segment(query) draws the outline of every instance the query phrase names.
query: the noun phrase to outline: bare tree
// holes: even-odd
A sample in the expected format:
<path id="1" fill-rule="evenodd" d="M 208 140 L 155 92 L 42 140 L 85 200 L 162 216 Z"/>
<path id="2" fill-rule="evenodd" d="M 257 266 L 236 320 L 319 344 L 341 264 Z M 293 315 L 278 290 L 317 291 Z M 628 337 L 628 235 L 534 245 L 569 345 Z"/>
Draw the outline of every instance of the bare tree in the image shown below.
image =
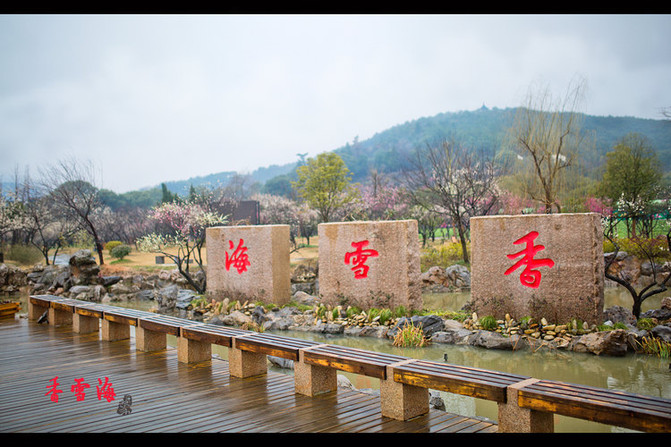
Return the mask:
<path id="1" fill-rule="evenodd" d="M 657 263 L 655 259 L 660 242 L 654 239 L 634 238 L 630 239 L 637 244 L 639 253 L 647 258 L 650 263 L 652 271 L 653 281 L 640 290 L 636 290 L 631 279 L 622 272 L 613 267 L 620 249 L 616 235 L 617 225 L 628 218 L 621 216 L 607 218 L 604 227 L 604 237 L 612 243 L 615 248 L 614 252 L 609 254 L 605 258 L 605 277 L 617 283 L 626 289 L 630 294 L 633 300 L 632 313 L 636 318 L 640 317 L 642 303 L 648 298 L 666 291 L 671 277 L 671 272 L 667 271 L 663 274 L 661 266 Z M 666 250 L 671 249 L 671 226 L 666 225 L 667 231 L 664 237 L 666 244 Z"/>
<path id="2" fill-rule="evenodd" d="M 552 96 L 547 87 L 537 92 L 530 91 L 524 106 L 519 108 L 509 135 L 511 145 L 516 149 L 530 171 L 527 175 L 523 172 L 519 179 L 525 186 L 526 192 L 530 197 L 544 206 L 546 213 L 561 212 L 561 206 L 558 199 L 561 184 L 566 170 L 575 165 L 577 150 L 588 142 L 580 128 L 580 119 L 582 115 L 576 111 L 583 95 L 584 82 L 575 82 L 570 84 L 564 96 L 557 99 Z"/>
<path id="3" fill-rule="evenodd" d="M 413 169 L 405 172 L 405 181 L 408 193 L 414 203 L 431 212 L 443 215 L 450 219 L 461 242 L 464 262 L 470 263 L 467 248 L 467 232 L 470 226 L 469 221 L 471 216 L 491 214 L 497 210 L 499 191 L 496 184 L 498 171 L 493 162 L 482 155 L 478 155 L 444 139 L 438 146 L 427 145 L 426 150 L 416 152 L 416 159 L 411 162 Z"/>
<path id="4" fill-rule="evenodd" d="M 64 214 L 92 237 L 99 259 L 100 264 L 104 265 L 103 250 L 103 244 L 98 231 L 97 214 L 102 208 L 96 183 L 96 174 L 94 166 L 91 162 L 82 162 L 72 159 L 70 160 L 62 160 L 40 171 L 43 194 L 49 196 L 52 201 Z"/>

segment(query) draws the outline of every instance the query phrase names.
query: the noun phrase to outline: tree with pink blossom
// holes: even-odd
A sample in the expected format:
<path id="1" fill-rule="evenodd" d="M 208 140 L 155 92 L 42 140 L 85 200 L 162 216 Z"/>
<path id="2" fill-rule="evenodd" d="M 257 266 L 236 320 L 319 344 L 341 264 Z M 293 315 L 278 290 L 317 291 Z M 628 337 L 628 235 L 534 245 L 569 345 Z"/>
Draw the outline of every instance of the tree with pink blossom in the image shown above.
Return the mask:
<path id="1" fill-rule="evenodd" d="M 147 217 L 156 223 L 157 231 L 142 237 L 137 241 L 137 245 L 141 251 L 160 253 L 172 260 L 177 267 L 179 272 L 196 291 L 201 294 L 205 293 L 206 287 L 206 272 L 203 266 L 202 250 L 205 243 L 206 228 L 227 223 L 227 217 L 204 209 L 201 205 L 191 201 L 181 201 L 164 203 L 154 208 Z M 192 274 L 190 267 L 191 261 L 195 261 L 200 271 Z"/>

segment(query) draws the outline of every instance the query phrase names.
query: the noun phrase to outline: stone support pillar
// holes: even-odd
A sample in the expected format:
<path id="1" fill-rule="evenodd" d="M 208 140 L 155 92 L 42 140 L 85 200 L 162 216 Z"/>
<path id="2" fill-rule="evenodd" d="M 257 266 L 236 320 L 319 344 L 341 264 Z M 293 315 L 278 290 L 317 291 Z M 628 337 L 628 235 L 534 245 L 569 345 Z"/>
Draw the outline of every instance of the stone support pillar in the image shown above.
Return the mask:
<path id="1" fill-rule="evenodd" d="M 211 360 L 211 343 L 188 339 L 180 336 L 177 340 L 178 342 L 178 361 L 184 363 L 193 363 L 207 360 Z"/>
<path id="2" fill-rule="evenodd" d="M 103 317 L 101 327 L 101 336 L 102 340 L 107 341 L 115 341 L 122 340 L 130 338 L 130 325 L 126 324 L 112 322 L 104 318 Z"/>
<path id="3" fill-rule="evenodd" d="M 308 364 L 303 361 L 303 350 L 299 350 L 299 361 L 294 362 L 294 367 L 295 389 L 296 393 L 312 397 L 312 396 L 337 390 L 337 370 L 333 368 L 316 365 Z"/>
<path id="4" fill-rule="evenodd" d="M 383 416 L 398 420 L 407 420 L 417 416 L 425 414 L 429 412 L 429 390 L 426 388 L 400 383 L 393 381 L 393 369 L 394 365 L 387 365 L 386 379 L 380 379 L 380 386 L 381 412 Z"/>
<path id="5" fill-rule="evenodd" d="M 507 402 L 498 404 L 498 431 L 501 433 L 550 433 L 554 432 L 554 416 L 552 413 L 542 412 L 519 407 L 517 403 L 518 399 L 518 390 L 523 387 L 539 381 L 532 378 L 507 387 Z"/>
<path id="6" fill-rule="evenodd" d="M 76 333 L 83 334 L 95 332 L 99 331 L 100 327 L 100 319 L 96 317 L 85 316 L 75 312 L 72 317 L 73 331 Z"/>
<path id="7" fill-rule="evenodd" d="M 139 351 L 150 352 L 164 350 L 167 346 L 167 337 L 166 333 L 153 331 L 148 330 L 138 325 L 135 330 L 136 348 Z"/>

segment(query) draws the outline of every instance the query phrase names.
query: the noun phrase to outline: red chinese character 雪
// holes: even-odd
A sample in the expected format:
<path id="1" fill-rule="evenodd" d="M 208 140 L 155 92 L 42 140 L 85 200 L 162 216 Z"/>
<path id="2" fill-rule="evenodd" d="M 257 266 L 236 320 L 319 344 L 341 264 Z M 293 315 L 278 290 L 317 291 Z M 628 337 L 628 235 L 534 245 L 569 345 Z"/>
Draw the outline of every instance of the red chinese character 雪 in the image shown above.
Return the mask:
<path id="1" fill-rule="evenodd" d="M 90 385 L 86 383 L 81 382 L 85 379 L 81 378 L 78 378 L 80 379 L 75 379 L 76 384 L 71 386 L 71 392 L 75 393 L 77 402 L 78 401 L 80 401 L 84 400 L 85 395 L 84 391 L 85 389 L 90 387 Z"/>
<path id="2" fill-rule="evenodd" d="M 350 264 L 350 260 L 353 265 L 351 269 L 355 274 L 355 279 L 366 278 L 369 270 L 369 267 L 364 264 L 369 257 L 376 257 L 380 254 L 375 250 L 371 249 L 363 250 L 363 248 L 369 244 L 369 241 L 365 240 L 358 242 L 352 242 L 351 244 L 355 249 L 355 251 L 346 253 L 344 260 L 345 264 Z"/>
<path id="3" fill-rule="evenodd" d="M 247 247 L 243 246 L 244 242 L 241 238 L 238 245 L 230 256 L 228 252 L 225 252 L 225 267 L 228 272 L 231 265 L 241 274 L 247 270 L 247 267 L 251 265 L 247 253 Z M 229 241 L 229 248 L 234 250 L 234 245 L 233 241 Z"/>
<path id="4" fill-rule="evenodd" d="M 512 244 L 519 244 L 526 243 L 526 248 L 517 253 L 507 255 L 508 259 L 513 259 L 523 255 L 523 258 L 505 271 L 505 276 L 510 274 L 521 266 L 525 266 L 520 276 L 520 281 L 522 285 L 533 288 L 539 288 L 541 277 L 541 272 L 533 268 L 544 266 L 550 267 L 554 267 L 554 261 L 550 259 L 532 259 L 538 252 L 546 248 L 542 245 L 533 245 L 533 242 L 540 233 L 533 231 L 516 241 Z"/>

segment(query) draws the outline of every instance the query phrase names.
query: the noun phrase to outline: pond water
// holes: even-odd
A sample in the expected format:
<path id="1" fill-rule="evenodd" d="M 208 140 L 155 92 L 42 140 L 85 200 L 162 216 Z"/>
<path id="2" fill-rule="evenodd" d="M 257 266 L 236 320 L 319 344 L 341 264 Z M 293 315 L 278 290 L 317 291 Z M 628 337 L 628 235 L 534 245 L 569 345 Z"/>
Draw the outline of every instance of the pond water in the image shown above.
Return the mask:
<path id="1" fill-rule="evenodd" d="M 433 344 L 423 348 L 397 348 L 392 346 L 391 341 L 368 337 L 326 336 L 322 334 L 298 331 L 283 331 L 277 333 L 286 336 L 348 346 L 411 357 L 524 375 L 536 378 L 555 380 L 641 394 L 658 397 L 671 398 L 671 369 L 670 360 L 646 355 L 630 353 L 623 357 L 608 357 L 554 350 L 544 350 L 533 352 L 529 350 L 512 351 L 500 351 L 481 348 L 440 344 Z M 486 418 L 493 421 L 497 420 L 497 405 L 489 401 L 440 392 L 448 412 L 469 416 Z M 555 432 L 625 432 L 629 430 L 561 416 L 555 416 Z M 469 298 L 469 293 L 425 295 L 425 305 L 426 309 L 459 310 Z M 617 304 L 627 308 L 631 308 L 631 298 L 619 289 L 608 288 L 605 295 L 607 307 Z M 378 379 L 348 373 L 338 372 L 345 375 L 357 389 L 380 389 Z M 148 310 L 155 306 L 152 301 L 139 301 L 125 306 Z M 652 297 L 644 303 L 643 310 L 659 307 L 661 297 Z M 213 346 L 213 352 L 225 360 L 228 356 L 227 347 Z M 22 312 L 27 312 L 26 296 L 21 295 Z M 172 346 L 176 346 L 176 339 L 170 335 L 167 342 Z M 273 371 L 289 374 L 294 372 L 271 367 Z"/>

